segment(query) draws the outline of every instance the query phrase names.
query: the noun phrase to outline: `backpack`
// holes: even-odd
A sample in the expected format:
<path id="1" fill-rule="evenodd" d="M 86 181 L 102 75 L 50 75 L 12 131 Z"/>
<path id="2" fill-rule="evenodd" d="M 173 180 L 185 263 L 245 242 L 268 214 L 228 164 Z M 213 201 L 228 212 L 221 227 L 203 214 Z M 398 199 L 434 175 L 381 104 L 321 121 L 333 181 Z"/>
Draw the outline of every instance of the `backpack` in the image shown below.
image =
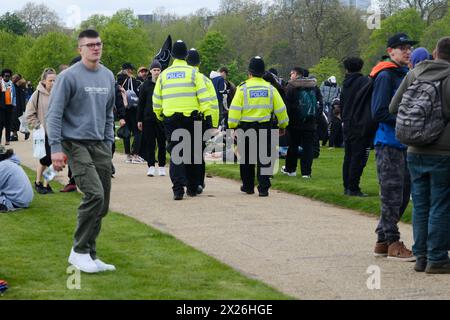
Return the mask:
<path id="1" fill-rule="evenodd" d="M 357 92 L 354 99 L 350 109 L 352 112 L 349 118 L 349 128 L 344 128 L 350 132 L 355 133 L 363 137 L 373 140 L 379 125 L 375 120 L 373 120 L 371 107 L 372 103 L 372 97 L 375 78 L 368 76 L 367 81 Z M 395 78 L 394 72 L 388 70 L 391 69 L 386 69 L 391 75 L 391 81 L 393 86 Z"/>
<path id="2" fill-rule="evenodd" d="M 126 90 L 127 104 L 126 108 L 132 109 L 133 108 L 137 108 L 139 103 L 139 99 L 137 95 L 134 90 L 133 85 L 133 80 L 132 78 L 128 78 L 128 89 Z"/>
<path id="3" fill-rule="evenodd" d="M 416 79 L 407 89 L 403 95 L 401 102 L 400 101 L 396 122 L 396 136 L 399 141 L 405 145 L 420 146 L 431 144 L 437 140 L 446 126 L 446 122 L 443 115 L 442 108 L 441 94 L 442 90 L 442 81 L 429 81 Z"/>
<path id="4" fill-rule="evenodd" d="M 308 88 L 301 87 L 298 91 L 298 104 L 299 108 L 298 111 L 300 119 L 304 122 L 310 119 L 315 118 L 318 112 L 318 106 L 316 94 L 316 91 L 314 87 Z"/>

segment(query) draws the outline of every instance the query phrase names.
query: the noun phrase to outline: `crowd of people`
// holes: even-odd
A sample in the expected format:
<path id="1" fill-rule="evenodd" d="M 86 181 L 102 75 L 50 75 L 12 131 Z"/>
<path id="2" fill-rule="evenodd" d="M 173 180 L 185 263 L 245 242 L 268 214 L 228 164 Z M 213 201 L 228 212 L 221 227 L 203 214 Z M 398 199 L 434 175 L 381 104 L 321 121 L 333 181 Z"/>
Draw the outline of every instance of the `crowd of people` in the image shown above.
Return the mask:
<path id="1" fill-rule="evenodd" d="M 305 68 L 297 66 L 291 68 L 289 81 L 284 81 L 275 69 L 266 70 L 265 60 L 258 56 L 251 59 L 248 66 L 248 79 L 237 86 L 227 79 L 229 71 L 225 66 L 204 76 L 200 71 L 201 55 L 193 48 L 189 50 L 182 40 L 174 42 L 171 52 L 173 64 L 165 69 L 156 58 L 148 67 L 140 67 L 135 78 L 135 67 L 126 61 L 116 76 L 100 63 L 103 45 L 99 34 L 93 30 L 85 30 L 78 37 L 79 55 L 69 66 L 62 66 L 59 74 L 49 67 L 44 70 L 36 91 L 27 96 L 23 82 L 10 80 L 12 73 L 9 69 L 2 70 L 0 105 L 0 133 L 6 127 L 6 146 L 18 134 L 14 122 L 25 112 L 25 120 L 31 129 L 37 130 L 42 126 L 45 132 L 45 156 L 39 160 L 34 188 L 40 194 L 53 193 L 52 188 L 42 175 L 45 168 L 51 166 L 58 172 L 69 165 L 69 184 L 61 191 L 74 191 L 78 187 L 84 196 L 78 211 L 78 223 L 69 262 L 85 272 L 94 273 L 116 269 L 113 265 L 104 263 L 97 256 L 96 241 L 109 206 L 111 179 L 115 170 L 111 160 L 115 149 L 115 121 L 119 124 L 118 136 L 123 139 L 127 164 L 147 163 L 147 176 L 166 175 L 166 152 L 170 155 L 169 171 L 174 200 L 198 196 L 205 188 L 205 140 L 199 155 L 193 139 L 187 139 L 176 133 L 180 128 L 194 137 L 198 124 L 202 135 L 211 130 L 213 136 L 230 129 L 240 157 L 241 192 L 255 194 L 255 176 L 260 197 L 268 197 L 273 172 L 267 173 L 268 164 L 263 157 L 264 153 L 271 155 L 271 133 L 275 128 L 288 152 L 281 173 L 289 177 L 296 177 L 299 158 L 301 179 L 311 179 L 313 159 L 320 156 L 320 144 L 345 149 L 342 170 L 343 194 L 352 197 L 368 197 L 360 188 L 360 180 L 368 160 L 370 150 L 374 149 L 380 190 L 381 214 L 376 230 L 375 256 L 401 261 L 415 261 L 416 272 L 450 273 L 450 260 L 448 254 L 450 243 L 450 130 L 447 120 L 450 116 L 450 37 L 441 38 L 431 56 L 425 48 L 412 49 L 416 42 L 401 32 L 387 39 L 386 54 L 366 77 L 362 73 L 364 62 L 360 57 L 348 57 L 342 62 L 346 73 L 341 89 L 334 75 L 319 85 L 316 78 Z M 33 198 L 27 183 L 18 190 L 18 180 L 23 184 L 24 174 L 1 174 L 0 179 L 0 210 L 5 212 L 28 206 Z M 434 127 L 409 109 L 426 103 L 443 124 L 432 141 L 426 144 L 405 143 L 399 128 L 413 129 L 423 124 Z M 398 224 L 412 196 L 414 244 L 411 252 L 401 240 Z M 0 151 L 0 171 L 20 171 L 12 152 L 1 146 Z M 435 91 L 427 95 L 440 97 L 430 102 L 420 93 L 426 84 Z M 247 138 L 255 131 L 256 146 Z M 180 153 L 177 146 L 182 143 L 188 144 Z M 398 119 L 406 119 L 400 128 Z M 243 144 L 236 142 L 242 137 Z M 257 154 L 252 161 L 252 152 Z"/>

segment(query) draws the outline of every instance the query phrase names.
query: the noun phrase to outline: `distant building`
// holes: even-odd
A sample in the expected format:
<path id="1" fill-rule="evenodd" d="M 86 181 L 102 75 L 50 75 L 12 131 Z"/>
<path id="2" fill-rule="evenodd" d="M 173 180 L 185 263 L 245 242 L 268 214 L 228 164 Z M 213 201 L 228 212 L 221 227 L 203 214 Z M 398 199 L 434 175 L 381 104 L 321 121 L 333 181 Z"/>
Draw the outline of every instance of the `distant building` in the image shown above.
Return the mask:
<path id="1" fill-rule="evenodd" d="M 350 6 L 351 7 L 355 7 L 362 10 L 366 10 L 369 6 L 370 7 L 372 1 L 370 0 L 340 0 L 341 4 Z"/>
<path id="2" fill-rule="evenodd" d="M 339 0 L 342 5 L 345 5 L 351 7 L 355 7 L 362 10 L 366 10 L 371 4 L 371 0 L 344 0 Z M 294 0 L 283 0 L 282 2 L 283 6 L 289 8 L 293 7 L 294 3 Z M 373 1 L 375 2 L 375 0 L 372 0 Z"/>
<path id="3" fill-rule="evenodd" d="M 146 14 L 148 15 L 138 15 L 138 19 L 144 22 L 145 23 L 151 23 L 155 21 L 156 19 L 155 15 L 151 14 Z"/>

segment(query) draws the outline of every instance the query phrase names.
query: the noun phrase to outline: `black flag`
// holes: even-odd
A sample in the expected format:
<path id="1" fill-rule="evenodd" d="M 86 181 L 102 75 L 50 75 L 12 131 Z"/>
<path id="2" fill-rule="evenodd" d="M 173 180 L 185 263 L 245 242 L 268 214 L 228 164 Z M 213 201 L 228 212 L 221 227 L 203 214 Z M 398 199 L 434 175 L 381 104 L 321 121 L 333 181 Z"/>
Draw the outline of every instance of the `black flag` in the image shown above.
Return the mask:
<path id="1" fill-rule="evenodd" d="M 171 58 L 172 42 L 171 36 L 169 35 L 164 43 L 162 47 L 154 59 L 158 60 L 161 63 L 162 67 L 162 71 L 169 67 L 170 60 Z"/>

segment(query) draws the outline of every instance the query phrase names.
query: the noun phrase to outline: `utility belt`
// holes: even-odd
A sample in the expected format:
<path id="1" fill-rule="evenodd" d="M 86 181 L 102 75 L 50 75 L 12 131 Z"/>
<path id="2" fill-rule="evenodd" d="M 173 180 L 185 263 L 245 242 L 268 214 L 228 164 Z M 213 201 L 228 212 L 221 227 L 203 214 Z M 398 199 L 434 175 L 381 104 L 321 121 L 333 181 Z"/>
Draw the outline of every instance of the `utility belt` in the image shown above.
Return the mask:
<path id="1" fill-rule="evenodd" d="M 181 112 L 176 112 L 172 115 L 167 117 L 166 115 L 164 118 L 166 120 L 176 120 L 191 119 L 194 121 L 202 121 L 203 119 L 203 114 L 197 110 L 193 110 L 189 116 L 187 116 Z"/>
<path id="2" fill-rule="evenodd" d="M 245 122 L 243 121 L 239 123 L 238 128 L 246 130 L 251 129 L 259 129 L 257 128 L 265 129 L 269 129 L 273 126 L 271 126 L 271 121 L 259 122 Z"/>

